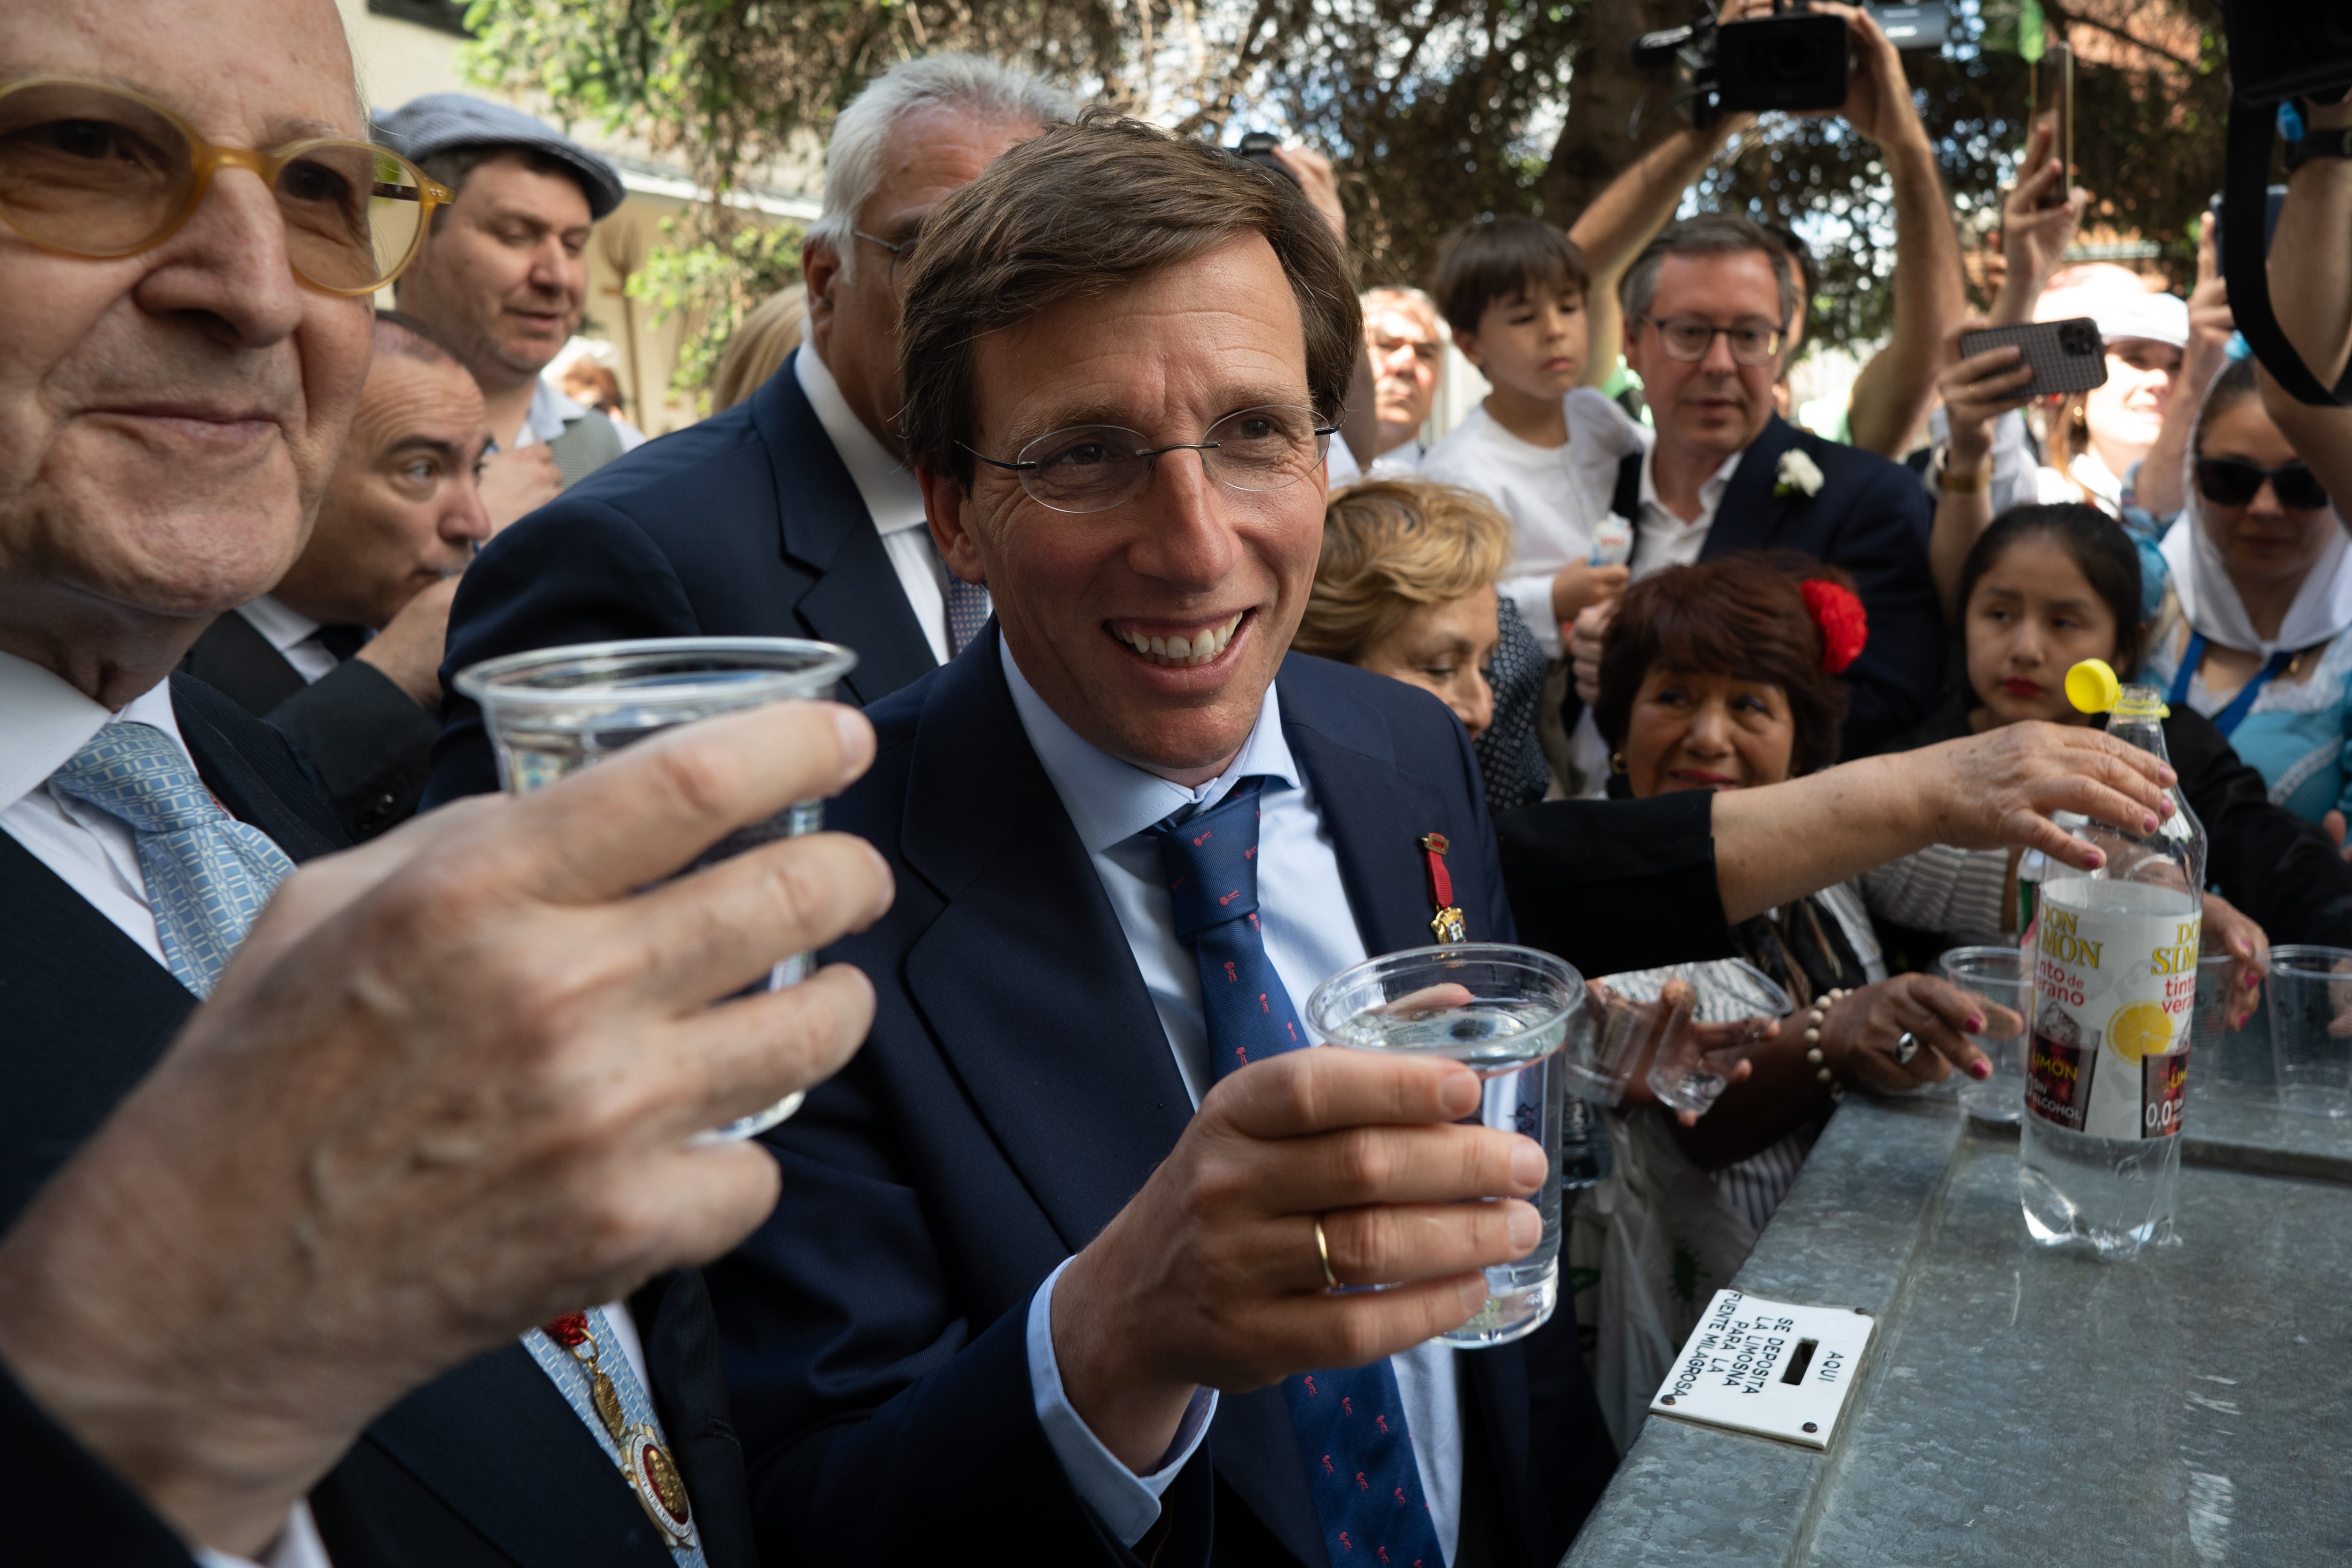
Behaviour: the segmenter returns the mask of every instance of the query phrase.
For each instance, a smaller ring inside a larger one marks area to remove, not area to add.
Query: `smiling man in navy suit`
[[[712,1276],[764,1553],[772,1561],[1103,1561],[1551,1564],[1597,1494],[1612,1463],[1565,1312],[1520,1344],[1471,1355],[1428,1343],[1482,1304],[1481,1268],[1531,1249],[1543,1160],[1531,1140],[1458,1123],[1478,1091],[1459,1064],[1290,1048],[1308,990],[1351,962],[1433,940],[1426,834],[1451,841],[1450,885],[1474,940],[1513,935],[1468,740],[1444,706],[1409,685],[1286,653],[1320,546],[1323,458],[1357,350],[1356,298],[1330,231],[1287,184],[1213,149],[1128,121],[1049,129],[934,212],[908,293],[904,424],[942,558],[994,595],[993,628],[947,667],[871,709],[881,741],[876,772],[835,810],[890,856],[902,892],[888,921],[835,951],[876,979],[880,1013],[861,1061],[771,1137],[787,1193],[771,1222]],[[1331,1294],[1329,1281],[1396,1288]]]

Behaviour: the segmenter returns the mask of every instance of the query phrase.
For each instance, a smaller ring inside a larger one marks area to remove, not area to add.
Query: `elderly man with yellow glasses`
[[[470,800],[349,852],[332,810],[288,738],[173,668],[215,615],[269,591],[300,553],[369,371],[373,291],[400,272],[446,192],[367,140],[340,20],[327,0],[47,0],[0,8],[0,1499],[11,1561],[136,1567],[229,1563],[719,1568],[752,1563],[740,1469],[696,1262],[719,1253],[772,1207],[779,1173],[764,1151],[692,1136],[832,1072],[866,1031],[872,992],[853,971],[738,997],[783,955],[823,946],[887,905],[889,882],[872,851],[835,835],[782,842],[640,897],[731,829],[840,787],[872,756],[871,728],[849,709],[803,703],[681,732],[530,798]]]

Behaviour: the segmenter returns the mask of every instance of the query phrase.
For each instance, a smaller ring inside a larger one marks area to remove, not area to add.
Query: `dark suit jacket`
[[[1043,1278],[1102,1229],[1169,1153],[1192,1113],[1186,1090],[1108,899],[1015,715],[993,635],[984,635],[945,669],[869,710],[880,737],[874,768],[831,809],[830,825],[868,837],[892,862],[898,900],[880,923],[830,952],[867,972],[879,993],[877,1022],[861,1053],[766,1140],[783,1167],[783,1199],[761,1230],[709,1271],[748,1453],[759,1542],[768,1562],[1132,1562],[1069,1486],[1034,1412],[1024,1335],[1026,1308]],[[1419,835],[1447,833],[1454,886],[1474,939],[1509,939],[1513,930],[1471,747],[1445,708],[1405,684],[1293,654],[1278,677],[1287,740],[1322,804],[1364,946],[1374,954],[1428,945],[1431,910]],[[1517,1344],[1460,1357],[1468,1399],[1465,1480],[1465,1538],[1483,1531],[1489,1560],[1550,1568],[1598,1494],[1612,1464],[1564,1304],[1550,1324]],[[1164,1498],[1160,1563],[1323,1563],[1319,1531],[1293,1427],[1278,1387],[1224,1398],[1206,1442]]]
[[[386,1412],[313,1494],[313,1508],[337,1568],[667,1568],[672,1561],[625,1482],[527,1352],[511,1344],[450,1372]],[[11,836],[0,832],[0,1041],[11,1086],[0,1098],[0,1230],[10,1226],[37,1191],[153,1064],[196,1005],[192,993]],[[110,1568],[188,1567],[185,1549],[116,1477],[53,1424],[0,1367],[0,1501],[11,1520],[10,1550],[32,1563],[106,1563]],[[730,1424],[708,1296],[695,1272],[656,1280],[630,1302],[646,1347],[656,1403],[676,1451],[713,1568],[747,1568],[751,1562],[739,1450]],[[344,846],[344,836],[314,777],[284,736],[184,673],[171,681],[175,714],[203,781],[234,816],[263,830],[297,862]]]
[[[320,775],[345,831],[357,842],[380,834],[415,813],[425,785],[438,720],[383,672],[361,659],[347,660],[314,684],[307,682],[278,649],[243,616],[233,612],[217,617],[183,662],[185,671],[289,735]]]
[[[1850,700],[1843,753],[1854,757],[1875,749],[1927,716],[1938,697],[1945,642],[1927,552],[1934,509],[1915,475],[1876,455],[1821,438],[1774,416],[1745,452],[1729,482],[1700,553],[1703,561],[1747,549],[1794,549],[1841,568],[1852,576],[1869,619],[1868,647],[1844,673]],[[1780,455],[1793,447],[1808,454],[1825,477],[1818,495],[1775,497]],[[1641,455],[1622,463],[1612,508],[1626,517],[1638,517]],[[1571,723],[1578,706],[1572,691],[1568,698]]]
[[[790,361],[742,404],[646,445],[598,471],[491,541],[469,568],[455,600],[442,682],[448,695],[425,805],[499,788],[495,764],[476,706],[457,693],[451,676],[471,664],[509,653],[603,640],[710,635],[816,638],[857,651],[860,665],[840,683],[843,700],[869,705],[937,666],[932,652],[856,487],[803,392]]]

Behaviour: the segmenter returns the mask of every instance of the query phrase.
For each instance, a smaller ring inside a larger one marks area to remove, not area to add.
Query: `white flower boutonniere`
[[[1809,497],[1817,495],[1824,482],[1824,476],[1815,462],[1801,448],[1792,447],[1781,455],[1777,469],[1777,481],[1773,492],[1774,497],[1784,499],[1800,493]]]

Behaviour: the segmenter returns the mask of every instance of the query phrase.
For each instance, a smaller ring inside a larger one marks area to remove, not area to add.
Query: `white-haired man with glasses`
[[[397,276],[443,193],[409,163],[369,145],[338,14],[325,0],[67,0],[0,8],[0,1498],[11,1561],[152,1568],[231,1564],[750,1568],[744,1485],[697,1262],[726,1248],[773,1204],[774,1163],[744,1146],[693,1150],[690,1138],[835,1068],[866,1030],[869,988],[848,973],[728,1002],[780,958],[872,918],[889,896],[877,856],[843,838],[793,840],[749,882],[705,876],[638,898],[731,829],[842,785],[871,753],[868,727],[849,709],[812,704],[685,733],[530,799],[472,801],[351,852],[320,782],[289,737],[175,667],[215,617],[269,591],[298,560],[363,395],[375,290]]]
[[[870,704],[952,658],[988,619],[988,592],[947,572],[925,528],[922,498],[897,434],[898,325],[902,284],[927,213],[1012,147],[1075,111],[1070,98],[1025,72],[972,55],[939,55],[899,63],[873,81],[839,115],[827,152],[824,205],[802,254],[808,307],[804,342],[776,374],[740,404],[604,469],[495,541],[469,570],[452,613],[449,673],[481,659],[541,646],[621,638],[720,634],[816,637],[855,648],[861,662],[841,683],[845,697]],[[425,804],[499,787],[488,745],[471,700],[451,695]]]
[[[1937,695],[1943,640],[1927,553],[1933,508],[1910,473],[1876,455],[1817,437],[1778,416],[1772,395],[1799,304],[1782,248],[1768,231],[1738,216],[1707,214],[1670,225],[1639,256],[1620,284],[1628,363],[1640,377],[1656,431],[1652,445],[1622,461],[1611,509],[1636,523],[1633,576],[1748,549],[1794,549],[1851,572],[1869,618],[1869,646],[1845,673],[1850,696],[1843,754],[1855,757],[1880,748],[1925,717]],[[1612,605],[1585,611],[1570,640],[1577,680],[1570,708],[1592,700]]]

